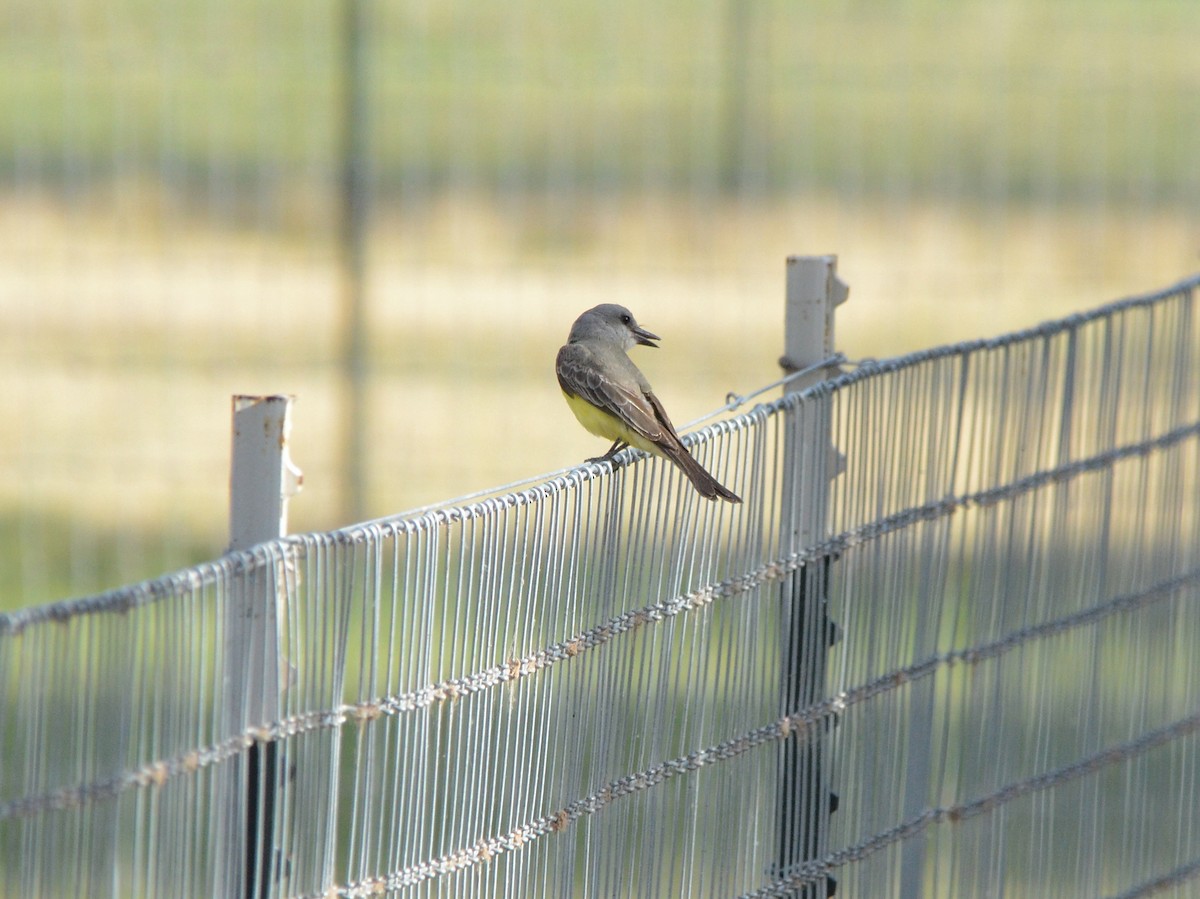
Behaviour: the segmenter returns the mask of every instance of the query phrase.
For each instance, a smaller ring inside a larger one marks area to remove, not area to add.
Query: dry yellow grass
[[[604,448],[574,424],[553,380],[552,359],[576,313],[600,301],[622,301],[664,339],[662,349],[638,357],[679,423],[720,404],[727,391],[745,392],[777,376],[784,255],[835,252],[852,295],[838,317],[839,346],[851,357],[880,356],[1010,330],[1174,281],[1197,267],[1200,227],[1186,212],[1126,208],[966,207],[952,203],[806,197],[757,204],[653,197],[633,199],[527,197],[519,207],[473,196],[449,195],[404,215],[386,211],[377,217],[370,255],[370,516],[383,515],[570,465]],[[196,226],[161,234],[135,213],[69,211],[42,197],[7,197],[0,220],[0,417],[0,504],[56,511],[117,528],[185,528],[209,535],[219,551],[225,528],[229,397],[234,392],[288,392],[299,396],[292,453],[306,474],[305,492],[293,505],[293,527],[311,530],[345,524],[339,517],[339,293],[336,263],[325,244],[293,235],[274,238]]]

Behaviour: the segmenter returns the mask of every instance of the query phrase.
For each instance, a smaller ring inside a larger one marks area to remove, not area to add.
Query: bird
[[[660,338],[639,325],[628,308],[618,304],[606,303],[587,310],[574,321],[566,344],[559,349],[556,360],[556,375],[566,401],[579,422],[591,433],[615,441],[605,455],[586,460],[590,462],[608,461],[625,446],[630,445],[667,459],[678,467],[701,495],[709,499],[741,503],[740,497],[722,485],[692,457],[682,443],[663,406],[644,375],[627,355],[628,350],[639,345],[657,349]]]

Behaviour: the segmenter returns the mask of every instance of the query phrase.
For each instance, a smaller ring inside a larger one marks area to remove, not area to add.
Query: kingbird
[[[608,461],[627,444],[667,459],[679,467],[702,496],[711,499],[719,498],[738,504],[741,499],[714,479],[686,450],[661,403],[643,374],[625,352],[636,345],[657,348],[658,336],[639,326],[628,309],[616,304],[602,304],[585,312],[574,322],[566,345],[560,348],[556,361],[557,377],[566,400],[576,417],[589,432],[614,441],[607,453],[588,462]]]

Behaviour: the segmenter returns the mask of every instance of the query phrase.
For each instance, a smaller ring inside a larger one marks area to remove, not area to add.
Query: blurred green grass
[[[1177,205],[1197,196],[1195,102],[1200,80],[1193,39],[1200,15],[1190,0],[1087,0],[933,3],[729,3],[700,10],[680,0],[652,4],[577,2],[548,15],[534,4],[396,3],[369,5],[367,45],[373,182],[383,196],[410,196],[465,182],[497,189],[533,185],[591,190],[634,190],[648,182],[670,189],[737,186],[744,192],[807,188],[854,176],[855,189],[985,199],[1124,200]],[[340,80],[337,6],[322,0],[156,4],[141,0],[51,5],[15,0],[0,15],[0,141],[10,179],[32,169],[45,179],[94,184],[139,171],[165,174],[202,195],[217,177],[249,189],[250,200],[287,187],[279,171],[301,169],[317,180],[335,177]]]
[[[191,528],[131,528],[121,522],[109,527],[91,518],[82,520],[69,512],[19,510],[10,506],[0,513],[0,612],[74,596],[80,584],[121,586],[133,570],[145,570],[148,578],[187,564],[212,558],[220,552],[204,535]],[[12,602],[23,597],[33,597],[32,602]]]

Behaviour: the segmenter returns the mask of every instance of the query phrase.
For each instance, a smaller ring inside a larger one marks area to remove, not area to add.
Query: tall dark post
[[[780,874],[785,874],[797,865],[825,854],[825,828],[828,815],[836,810],[837,798],[829,789],[824,764],[824,738],[828,724],[823,722],[810,731],[793,735],[784,740],[780,750],[780,784],[778,796],[778,832],[777,867]],[[822,699],[826,670],[827,648],[833,641],[834,628],[827,614],[826,599],[830,560],[826,558],[800,569],[782,585],[784,649],[781,683],[782,704],[785,715],[797,713]],[[798,899],[820,899],[836,894],[836,882],[833,877],[796,887],[792,895]]]
[[[340,223],[338,245],[343,302],[342,359],[343,382],[342,513],[347,522],[366,518],[366,466],[365,451],[366,393],[368,372],[365,279],[367,230],[369,214],[368,77],[366,37],[366,0],[342,0],[341,36],[342,52],[340,167],[339,194]]]
[[[750,120],[748,105],[750,96],[748,67],[751,54],[751,38],[752,0],[727,0],[727,13],[724,41],[722,82],[720,94],[721,109],[720,120],[719,173],[721,188],[730,193],[736,193],[746,186],[747,145],[752,139],[749,128]]]
[[[779,752],[776,875],[784,878],[799,865],[826,855],[828,816],[836,809],[837,797],[830,792],[825,764],[825,736],[829,721],[795,732],[783,740]],[[781,584],[781,659],[780,690],[781,714],[797,714],[824,698],[828,646],[833,642],[835,628],[828,616],[827,599],[831,559],[826,557],[804,565]],[[836,455],[831,445],[830,400],[826,399],[793,411],[785,440],[785,468],[782,530],[785,551],[798,552],[820,540],[826,524],[829,480],[837,474]],[[847,287],[836,278],[836,256],[790,257],[787,261],[787,304],[784,355],[780,363],[789,374],[814,366],[833,355],[834,308],[846,299]],[[830,877],[799,884],[791,894],[798,899],[821,899],[836,893],[836,881]],[[786,388],[792,392],[826,377],[830,372],[819,368]]]
[[[273,885],[279,875],[282,859],[278,858],[273,840],[276,826],[276,797],[282,786],[278,777],[279,746],[277,742],[256,741],[247,751],[246,823],[244,869],[244,896],[248,899],[264,899],[274,894]]]

